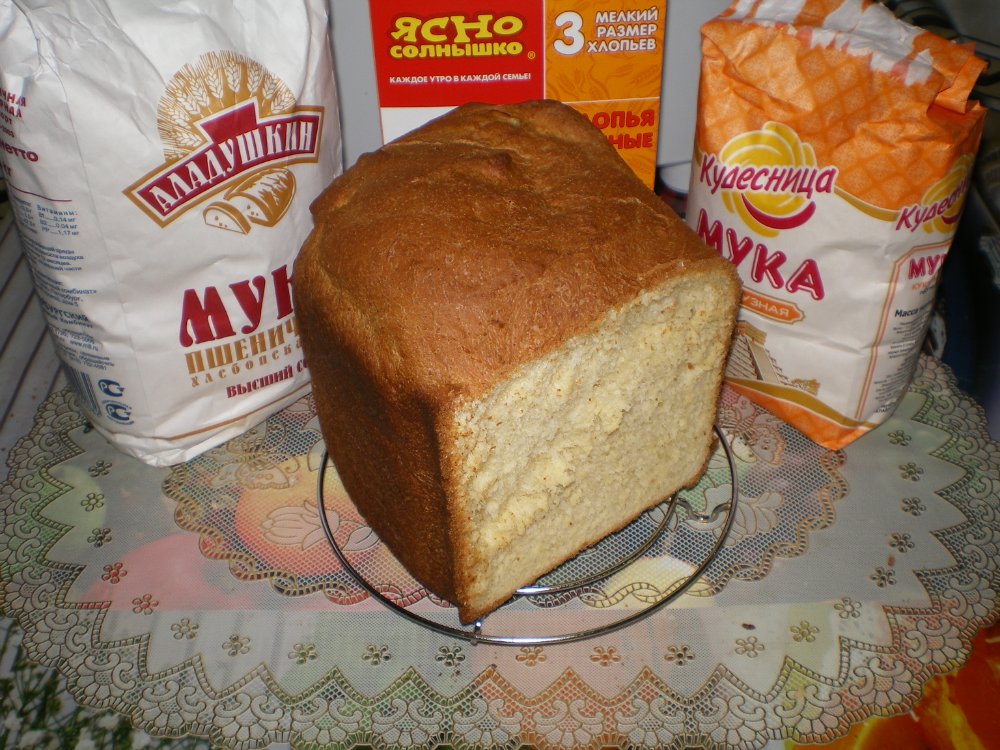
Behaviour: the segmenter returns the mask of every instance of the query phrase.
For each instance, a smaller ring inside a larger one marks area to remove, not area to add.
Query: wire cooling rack
[[[628,526],[611,535],[529,586],[519,589],[511,600],[496,611],[468,626],[459,624],[456,609],[444,601],[419,609],[412,598],[403,601],[387,594],[405,588],[392,578],[410,576],[396,558],[388,578],[375,579],[352,562],[351,555],[338,544],[328,519],[329,504],[324,490],[327,469],[333,466],[326,455],[319,475],[317,493],[321,523],[327,540],[340,563],[369,595],[400,616],[437,633],[475,643],[518,646],[546,645],[584,640],[628,627],[675,601],[699,579],[724,543],[733,522],[739,493],[735,462],[728,440],[717,426],[715,431],[732,479],[730,499],[711,508],[698,509],[678,493],[643,514]],[[651,559],[655,564],[666,559],[658,555],[671,546],[664,541],[683,527],[711,536],[711,542],[700,546],[697,560],[687,560],[676,575],[652,597],[644,597],[636,607],[607,607],[607,618],[595,626],[579,628],[562,627],[562,623],[579,623],[582,618],[570,616],[557,619],[555,632],[530,633],[537,609],[519,611],[510,619],[502,615],[527,600],[537,599],[553,602],[556,608],[574,606],[586,610],[588,601],[594,601],[593,592],[609,581],[627,579],[631,568],[645,568]],[[508,626],[515,620],[530,631],[524,633],[500,630],[490,627],[498,619]]]

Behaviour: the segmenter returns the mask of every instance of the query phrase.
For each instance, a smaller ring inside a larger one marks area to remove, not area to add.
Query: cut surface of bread
[[[549,354],[525,366],[481,399],[470,400],[455,412],[455,437],[446,464],[454,467],[454,504],[465,526],[453,535],[462,566],[468,573],[466,594],[473,610],[495,609],[517,588],[531,582],[702,476],[708,456],[719,388],[716,371],[725,352],[725,325],[713,324],[719,310],[731,307],[730,285],[705,273],[670,280],[606,317],[594,332],[577,336]],[[717,343],[706,347],[700,337],[713,333]]]
[[[345,487],[363,516],[405,566],[428,588],[456,605],[463,623],[473,621],[501,605],[516,591],[700,477],[711,451],[716,406],[739,297],[739,285],[733,266],[716,255],[637,178],[595,127],[566,105],[545,101],[502,106],[466,105],[359,160],[314,203],[315,227],[297,259],[293,276],[296,311],[325,442]]]

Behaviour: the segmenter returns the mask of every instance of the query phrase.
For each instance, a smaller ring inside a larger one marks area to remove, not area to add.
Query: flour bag
[[[291,263],[311,227],[309,203],[341,170],[341,140],[325,0],[233,0],[223,3],[181,3],[162,0],[75,0],[56,4],[39,0],[0,0],[0,91],[4,105],[0,120],[0,154],[18,230],[47,322],[67,372],[92,423],[118,448],[153,465],[172,465],[236,435],[308,391],[309,379],[298,337],[290,290]]]
[[[956,44],[899,21],[885,7],[865,0],[737,0],[720,16],[702,26],[702,63],[694,163],[686,220],[704,240],[736,265],[745,284],[740,319],[726,375],[730,386],[781,417],[823,446],[837,449],[869,431],[891,415],[909,383],[931,315],[940,271],[959,220],[986,111],[967,97],[984,65],[969,46]]]

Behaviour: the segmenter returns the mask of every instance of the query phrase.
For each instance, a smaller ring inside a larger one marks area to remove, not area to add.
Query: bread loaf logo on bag
[[[195,65],[186,65],[173,77],[159,103],[157,118],[158,131],[164,148],[165,163],[129,187],[124,193],[152,219],[163,227],[195,207],[201,207],[206,225],[247,235],[254,225],[273,226],[282,219],[295,193],[295,178],[288,165],[318,162],[324,109],[297,105],[292,91],[258,62],[233,52],[210,52],[201,56]]]
[[[765,237],[776,237],[779,232],[804,225],[815,214],[816,206],[813,198],[817,193],[833,193],[837,174],[837,167],[818,168],[812,146],[802,142],[794,130],[780,123],[768,122],[759,130],[743,133],[731,139],[716,156],[708,154],[702,155],[699,179],[714,194],[722,190],[722,200],[727,210],[739,216],[748,227]]]

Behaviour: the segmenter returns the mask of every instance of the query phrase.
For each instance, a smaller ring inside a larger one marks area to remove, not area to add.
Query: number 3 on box
[[[555,20],[555,25],[563,31],[563,39],[557,39],[553,44],[555,51],[563,55],[574,55],[581,51],[584,45],[585,38],[581,31],[583,23],[581,14],[570,11],[566,11],[559,14]]]

